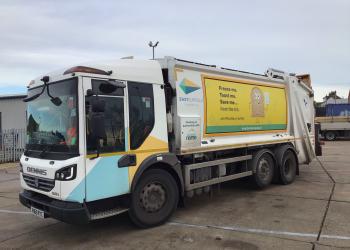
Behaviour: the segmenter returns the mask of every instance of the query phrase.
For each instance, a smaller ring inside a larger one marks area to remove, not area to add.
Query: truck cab
[[[21,202],[34,210],[43,211],[42,216],[50,216],[70,223],[90,220],[125,211],[127,200],[136,171],[143,160],[152,155],[160,155],[168,152],[167,123],[165,119],[165,102],[162,72],[157,61],[141,61],[125,59],[114,62],[108,62],[95,65],[77,66],[48,74],[32,81],[28,87],[27,105],[27,143],[26,150],[20,160],[21,170],[21,185],[24,190],[20,195]]]

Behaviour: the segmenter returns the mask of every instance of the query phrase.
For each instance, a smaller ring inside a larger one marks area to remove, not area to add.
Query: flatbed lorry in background
[[[261,75],[176,59],[170,56],[160,59],[147,60],[123,59],[111,62],[85,64],[50,73],[34,80],[28,85],[27,108],[27,139],[26,149],[20,161],[20,178],[23,191],[19,196],[21,203],[31,209],[34,214],[43,218],[50,217],[70,223],[84,223],[128,211],[133,222],[143,228],[165,223],[184,198],[209,192],[213,185],[248,176],[256,187],[264,188],[273,181],[282,184],[291,184],[299,173],[299,164],[310,163],[315,156],[315,140],[313,94],[312,88],[295,75],[272,69]]]
[[[350,104],[328,104],[323,108],[316,108],[316,116],[315,121],[320,124],[320,133],[326,140],[331,141],[335,140],[339,137],[350,137]]]

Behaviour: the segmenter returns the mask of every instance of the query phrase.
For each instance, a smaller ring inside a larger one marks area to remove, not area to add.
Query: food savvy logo
[[[180,88],[186,95],[195,91],[201,88],[193,82],[185,78],[180,82],[179,86]]]

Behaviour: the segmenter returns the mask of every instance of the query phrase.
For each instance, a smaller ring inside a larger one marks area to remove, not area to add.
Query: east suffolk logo
[[[188,94],[193,92],[201,88],[198,86],[193,82],[185,78],[181,81],[180,85],[179,85],[182,90],[185,94]]]

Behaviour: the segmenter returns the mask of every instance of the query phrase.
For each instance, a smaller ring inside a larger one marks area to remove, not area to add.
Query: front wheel
[[[152,169],[145,172],[136,186],[132,194],[129,214],[132,221],[138,226],[144,228],[155,226],[162,224],[171,216],[177,207],[179,198],[179,194],[176,182],[172,176],[166,171],[159,169]]]

